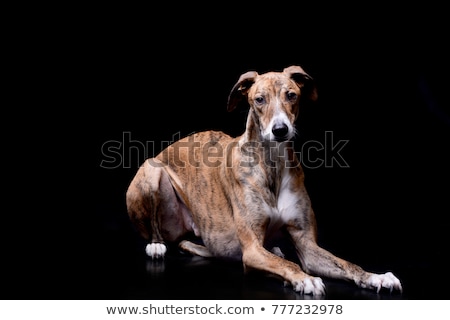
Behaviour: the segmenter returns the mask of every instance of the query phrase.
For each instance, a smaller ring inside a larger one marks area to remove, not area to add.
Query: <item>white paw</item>
[[[308,277],[301,281],[295,281],[292,283],[294,291],[298,292],[302,294],[311,294],[315,296],[318,295],[324,295],[325,293],[325,286],[323,283],[322,279],[318,277]]]
[[[167,250],[166,246],[162,243],[148,243],[145,249],[147,255],[153,259],[156,259],[163,258]]]
[[[367,282],[361,287],[376,289],[377,292],[379,292],[381,288],[386,288],[390,290],[391,292],[395,289],[400,291],[401,292],[402,291],[402,287],[400,282],[398,278],[394,276],[391,272],[388,272],[384,274],[374,274],[370,276],[367,280]]]

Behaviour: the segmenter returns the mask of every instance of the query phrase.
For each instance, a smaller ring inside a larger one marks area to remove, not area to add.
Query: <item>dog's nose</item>
[[[285,138],[288,133],[288,127],[286,124],[282,123],[280,124],[276,124],[272,127],[272,131],[273,135],[277,138]]]

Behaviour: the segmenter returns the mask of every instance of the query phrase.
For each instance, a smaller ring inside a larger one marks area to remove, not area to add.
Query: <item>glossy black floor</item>
[[[449,278],[432,276],[440,266],[436,261],[426,263],[398,264],[394,262],[390,266],[373,264],[367,266],[372,270],[382,272],[392,270],[402,281],[404,290],[402,293],[383,290],[378,293],[368,290],[358,288],[352,283],[323,278],[326,288],[326,295],[319,297],[298,294],[289,286],[284,286],[281,280],[272,276],[258,272],[244,274],[241,263],[189,256],[176,251],[169,254],[164,261],[154,261],[141,254],[126,254],[121,257],[119,251],[110,250],[110,258],[92,274],[89,292],[93,298],[118,299],[191,299],[195,300],[208,299],[360,299],[450,299],[449,295],[445,288],[449,285]]]
[[[88,299],[101,300],[106,299],[119,300],[128,299],[151,300],[157,299],[172,300],[249,299],[299,300],[306,299],[431,299],[435,300],[450,299],[449,287],[450,281],[446,274],[447,254],[434,248],[426,253],[399,252],[395,254],[391,251],[383,253],[372,246],[364,249],[362,238],[352,250],[340,250],[340,256],[358,263],[368,270],[376,272],[392,271],[402,281],[403,289],[402,293],[383,290],[378,293],[368,290],[358,288],[352,283],[323,278],[326,288],[326,295],[318,297],[298,294],[278,278],[259,272],[243,273],[242,263],[194,257],[180,252],[171,246],[164,261],[153,261],[144,254],[142,242],[131,233],[117,232],[102,234],[102,239],[88,238],[88,234],[80,234],[80,240],[76,243],[64,241],[41,243],[42,247],[17,254],[4,262],[3,266],[13,263],[12,269],[2,269],[3,280],[0,299],[70,299],[81,300]],[[372,250],[373,255],[362,252],[366,250]]]
[[[84,232],[79,234],[79,241],[68,243],[54,243],[51,248],[42,246],[38,252],[26,254],[16,261],[20,261],[20,266],[8,273],[4,272],[5,280],[14,278],[14,281],[5,281],[1,293],[4,299],[63,299],[126,300],[130,299],[147,300],[162,299],[166,300],[255,299],[293,300],[312,299],[374,299],[378,300],[423,299],[449,299],[449,278],[445,276],[446,255],[444,251],[444,246],[432,248],[427,252],[416,251],[408,246],[401,250],[394,244],[389,248],[386,241],[389,236],[379,235],[377,241],[372,242],[362,238],[355,240],[334,241],[334,247],[329,241],[326,245],[342,257],[359,264],[368,270],[376,272],[392,271],[402,281],[403,289],[402,293],[383,290],[379,292],[358,288],[352,283],[323,278],[326,288],[326,295],[318,297],[298,294],[289,286],[285,287],[279,278],[255,271],[244,275],[242,264],[238,262],[194,257],[181,252],[171,246],[164,261],[154,261],[147,257],[143,250],[145,245],[124,217],[121,227],[107,230],[95,235]],[[287,257],[295,261],[294,253],[289,251],[287,242],[281,246]],[[340,245],[348,246],[346,250],[337,250]]]

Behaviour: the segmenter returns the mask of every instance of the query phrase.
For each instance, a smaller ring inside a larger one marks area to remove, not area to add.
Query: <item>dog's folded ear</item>
[[[232,111],[236,108],[239,103],[243,101],[243,98],[247,98],[248,91],[249,89],[255,81],[255,79],[258,75],[258,73],[254,71],[248,71],[240,76],[239,80],[237,82],[233,87],[230,93],[228,98],[227,109],[228,111]],[[244,100],[246,103],[246,99]]]
[[[308,74],[299,66],[294,66],[286,67],[283,71],[283,73],[287,74],[290,78],[294,80],[301,89],[303,98],[306,98],[312,101],[317,101],[317,90],[314,82],[312,77]]]

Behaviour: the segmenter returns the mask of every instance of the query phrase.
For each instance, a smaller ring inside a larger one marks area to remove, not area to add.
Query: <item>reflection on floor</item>
[[[96,299],[116,300],[125,299],[204,300],[225,300],[246,299],[287,300],[320,299],[332,300],[361,299],[439,299],[449,299],[449,278],[441,277],[443,258],[427,259],[389,260],[389,265],[377,258],[372,266],[363,265],[367,270],[378,272],[392,271],[402,281],[403,293],[382,290],[379,294],[371,290],[357,288],[353,283],[323,278],[326,289],[326,295],[318,297],[299,294],[293,291],[291,286],[284,286],[282,279],[260,272],[254,271],[244,274],[241,262],[195,257],[171,249],[163,261],[154,261],[145,255],[144,246],[136,243],[133,238],[119,235],[101,237],[102,241],[87,241],[77,252],[54,246],[54,252],[34,257],[28,255],[19,260],[9,260],[20,262],[21,268],[2,272],[5,279],[11,278],[15,279],[2,284],[2,299]]]
[[[217,299],[267,299],[282,300],[289,299],[293,300],[312,299],[435,299],[438,295],[436,288],[426,288],[434,284],[423,282],[419,284],[414,283],[415,270],[399,269],[396,275],[403,281],[404,293],[383,290],[378,293],[370,290],[357,288],[353,283],[323,278],[326,288],[326,296],[315,297],[294,292],[290,286],[284,286],[283,281],[276,277],[256,271],[244,274],[241,263],[189,256],[184,254],[169,254],[163,261],[154,261],[144,255],[138,255],[133,258],[129,257],[123,260],[115,258],[110,261],[109,267],[104,266],[98,270],[98,275],[91,277],[99,281],[91,283],[90,293],[94,299],[152,299],[185,300],[198,299],[202,300]]]

